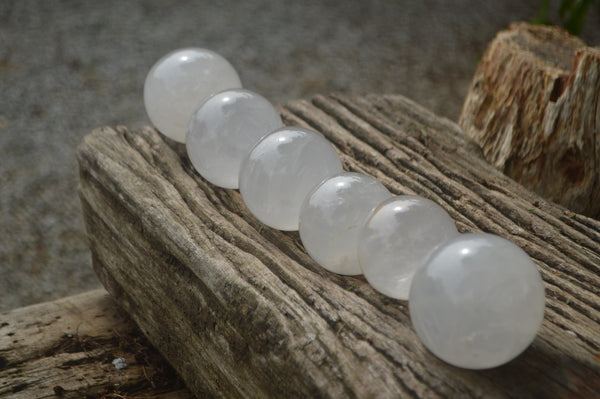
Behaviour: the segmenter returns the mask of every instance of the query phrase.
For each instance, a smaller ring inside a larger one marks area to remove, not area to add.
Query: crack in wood
[[[398,96],[371,96],[354,100],[339,95],[292,102],[279,109],[286,123],[317,127],[337,148],[346,168],[372,174],[394,192],[423,194],[440,202],[455,218],[462,232],[481,229],[507,236],[533,255],[544,276],[548,295],[548,312],[539,337],[525,354],[502,368],[481,373],[455,369],[434,358],[422,347],[411,327],[406,303],[378,295],[363,279],[334,275],[319,268],[302,249],[297,233],[283,233],[263,226],[249,213],[237,191],[220,189],[208,184],[192,170],[180,146],[166,142],[151,128],[132,133],[125,128],[99,130],[86,138],[78,152],[82,179],[80,190],[95,266],[100,278],[166,358],[172,362],[192,390],[218,396],[311,396],[320,397],[391,396],[476,397],[492,392],[499,397],[526,397],[570,392],[548,360],[572,361],[571,374],[578,378],[591,370],[597,374],[600,368],[591,359],[600,339],[596,335],[600,305],[597,294],[599,246],[593,238],[599,236],[599,224],[571,213],[572,224],[564,223],[565,210],[546,202],[499,173],[484,161],[480,149],[453,124]],[[595,388],[591,380],[577,392]],[[515,385],[502,384],[508,377]]]

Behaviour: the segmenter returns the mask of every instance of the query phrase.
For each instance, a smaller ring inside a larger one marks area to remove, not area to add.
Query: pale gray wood
[[[363,98],[318,95],[310,101],[292,101],[280,109],[285,122],[319,130],[337,147],[346,169],[374,175],[395,194],[409,193],[422,195],[437,202],[452,214],[461,232],[483,230],[504,236],[521,246],[533,257],[545,281],[547,300],[546,318],[534,344],[515,360],[497,369],[477,372],[458,369],[439,361],[422,346],[411,326],[407,303],[381,296],[361,278],[338,276],[323,270],[308,257],[296,233],[279,232],[261,224],[248,211],[237,191],[217,188],[203,180],[192,169],[182,145],[169,142],[150,127],[133,132],[124,127],[98,129],[86,137],[78,149],[81,198],[96,272],[105,286],[185,380],[188,387],[200,396],[235,397],[520,397],[595,396],[600,390],[600,297],[600,223],[545,201],[502,174],[484,160],[479,146],[464,135],[456,124],[433,114],[402,96],[367,96]]]
[[[148,346],[141,333],[105,290],[100,289],[49,302],[16,309],[0,314],[0,398],[20,399],[61,398],[113,398],[138,397],[157,399],[187,399],[193,397],[173,372],[152,347]],[[117,370],[111,362],[120,357],[125,358],[128,368]]]

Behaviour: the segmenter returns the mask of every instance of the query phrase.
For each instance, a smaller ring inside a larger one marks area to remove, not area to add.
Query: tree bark
[[[437,359],[423,347],[411,326],[407,303],[378,294],[363,278],[334,275],[322,269],[306,254],[296,232],[281,232],[263,225],[250,214],[237,191],[214,187],[194,172],[182,146],[168,141],[150,127],[133,132],[123,127],[99,129],[85,137],[77,152],[80,166],[80,193],[95,269],[102,282],[198,396],[233,397],[375,397],[380,398],[403,397],[597,397],[600,390],[600,242],[600,223],[544,200],[503,175],[484,160],[478,145],[464,135],[455,123],[436,116],[402,96],[374,96],[352,99],[340,96],[318,96],[309,101],[294,101],[279,109],[286,123],[313,128],[325,135],[337,148],[346,170],[369,174],[379,179],[393,194],[418,194],[434,200],[450,213],[461,232],[481,230],[501,235],[520,245],[533,258],[545,281],[547,304],[544,323],[533,345],[513,362],[495,369],[477,372],[454,368]]]
[[[545,198],[563,205],[576,212],[596,218],[600,217],[600,115],[599,107],[600,87],[600,49],[587,47],[582,41],[555,27],[535,26],[522,23],[513,25],[508,31],[500,32],[488,47],[476,71],[463,107],[459,123],[466,133],[481,145],[487,159],[500,170]]]
[[[70,398],[108,398],[142,397],[152,399],[191,399],[192,395],[169,366],[147,342],[134,324],[110,297],[105,290],[96,290],[50,302],[17,309],[0,314],[0,398],[15,399]],[[126,361],[127,367],[119,370],[112,364],[112,360],[123,357]]]

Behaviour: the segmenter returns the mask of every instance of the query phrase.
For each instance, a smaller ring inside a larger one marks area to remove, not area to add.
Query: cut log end
[[[555,27],[537,26],[522,23],[513,25],[510,30],[499,33],[489,46],[475,74],[460,117],[459,123],[466,133],[481,145],[486,158],[504,173],[546,198],[563,205],[576,212],[595,217],[600,216],[600,146],[598,142],[600,75],[600,53],[598,49],[587,47],[582,41]]]
[[[560,28],[554,26],[532,25],[525,23],[515,23],[510,26],[509,30],[499,33],[496,37],[495,42],[501,41],[512,47],[516,53],[523,54],[530,54],[534,62],[539,62],[544,68],[555,68],[558,70],[568,70],[571,68],[575,54],[580,49],[586,47],[585,43],[577,37],[571,35],[566,31]]]

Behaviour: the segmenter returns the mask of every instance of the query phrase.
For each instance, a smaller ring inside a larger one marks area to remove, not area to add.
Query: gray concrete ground
[[[83,136],[97,126],[123,124],[134,127],[149,123],[142,104],[142,85],[149,67],[171,49],[189,46],[207,47],[223,54],[238,70],[246,88],[259,92],[275,102],[335,91],[347,93],[402,93],[443,115],[456,119],[476,64],[494,34],[516,20],[530,20],[535,14],[541,0],[512,0],[488,2],[476,0],[334,1],[179,1],[156,0],[142,1],[108,0],[102,1],[0,0],[0,311],[99,287],[91,268],[77,191],[77,167],[74,151]],[[583,37],[598,45],[598,13],[593,14]]]

